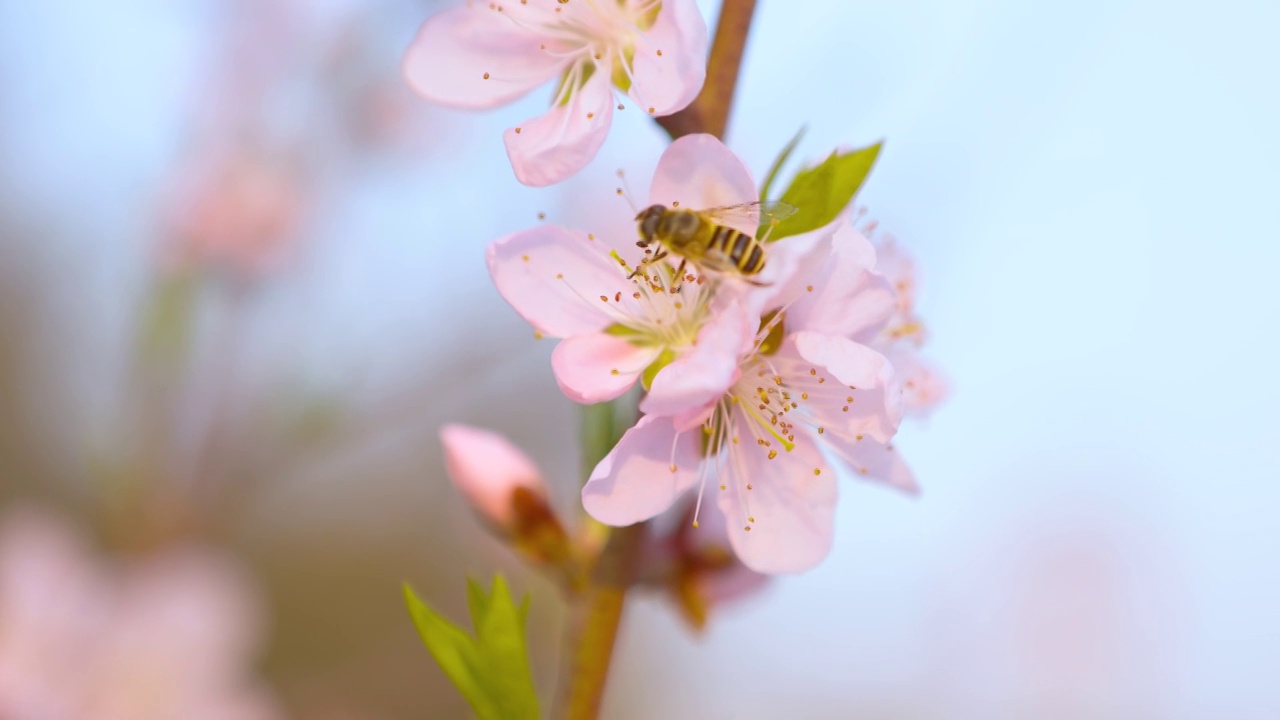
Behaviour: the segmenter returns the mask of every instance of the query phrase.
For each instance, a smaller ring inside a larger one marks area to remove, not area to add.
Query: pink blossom
[[[914,258],[892,235],[881,233],[876,238],[877,271],[888,279],[896,293],[895,313],[873,344],[891,359],[903,385],[905,412],[912,416],[927,416],[950,395],[950,386],[944,375],[931,363],[923,358],[920,351],[927,339],[925,327],[915,310],[918,281]],[[875,229],[874,224],[868,228],[868,234],[873,234]]]
[[[426,20],[404,58],[403,71],[408,83],[425,98],[448,106],[485,110],[514,100],[555,77],[559,79],[549,112],[506,131],[504,139],[516,177],[526,185],[543,186],[558,182],[582,169],[597,153],[607,135],[615,105],[615,90],[626,93],[645,113],[665,116],[686,107],[700,91],[705,75],[707,29],[694,0],[510,0],[504,3],[473,2],[438,14]]]
[[[218,152],[192,162],[178,182],[166,226],[166,262],[177,267],[198,265],[220,270],[228,270],[240,276],[254,277],[278,268],[286,259],[300,230],[306,210],[307,199],[303,181],[287,160],[271,157],[259,151],[246,148],[225,148]]]
[[[772,286],[756,290],[747,305],[769,310],[748,351],[739,356],[737,377],[724,393],[702,408],[670,417],[647,414],[597,467],[582,494],[588,513],[606,524],[624,525],[648,519],[666,510],[687,491],[698,487],[699,500],[708,481],[718,486],[717,505],[729,520],[731,545],[748,568],[764,573],[795,572],[810,568],[827,554],[831,541],[837,478],[828,458],[837,458],[859,475],[914,493],[916,481],[890,445],[902,415],[901,389],[888,358],[854,338],[878,333],[893,312],[895,297],[889,282],[872,271],[876,255],[867,240],[841,221],[829,243],[783,241],[770,247],[771,259],[794,269]]]
[[[691,525],[695,509],[691,501],[654,521],[649,542],[641,550],[639,577],[641,582],[664,590],[685,619],[696,629],[703,628],[712,613],[756,595],[769,585],[770,577],[747,568],[733,553],[730,546],[729,531],[722,513],[707,513],[696,529]]]
[[[210,551],[188,548],[118,565],[93,557],[70,526],[31,509],[11,511],[0,523],[0,717],[22,720],[165,720],[178,717],[200,720],[267,720],[282,716],[271,697],[249,674],[260,633],[260,613],[243,575],[229,560]]]
[[[446,467],[454,484],[484,518],[501,528],[512,528],[517,521],[516,492],[521,488],[545,497],[546,487],[539,469],[527,455],[501,435],[481,429],[458,424],[448,424],[441,429],[440,436],[445,452]]]
[[[651,413],[675,414],[701,408],[721,395],[737,376],[737,357],[750,346],[759,323],[761,298],[779,299],[794,286],[782,281],[796,272],[799,254],[784,254],[768,263],[759,278],[767,286],[758,293],[745,292],[750,286],[733,278],[709,275],[674,278],[670,272],[653,270],[631,277],[640,256],[634,243],[638,236],[606,238],[553,225],[543,225],[499,239],[488,248],[489,270],[500,293],[541,335],[563,338],[553,354],[553,371],[562,390],[576,402],[595,403],[617,398],[642,378],[649,392],[641,409]],[[651,185],[650,202],[693,208],[749,203],[757,198],[755,182],[741,161],[712,135],[690,135],[674,142],[661,157]],[[826,229],[788,240],[794,247],[810,248],[831,233]]]

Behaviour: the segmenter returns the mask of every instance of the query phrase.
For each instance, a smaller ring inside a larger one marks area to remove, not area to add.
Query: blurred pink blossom
[[[596,154],[607,136],[615,104],[615,87],[651,115],[669,115],[689,105],[700,90],[705,76],[707,29],[694,0],[511,0],[505,3],[470,2],[427,19],[404,57],[403,72],[409,84],[425,98],[449,106],[481,110],[508,103],[553,78],[560,78],[549,112],[506,131],[504,140],[517,179],[530,186],[552,185],[581,170]]]
[[[687,502],[683,507],[675,508],[654,521],[648,541],[642,548],[639,574],[641,582],[664,590],[685,619],[696,629],[704,628],[712,613],[758,594],[770,583],[770,576],[755,572],[747,567],[733,554],[724,517],[721,513],[708,513],[696,529],[691,525],[695,508],[693,502]]]
[[[921,349],[927,339],[925,327],[915,310],[918,280],[914,259],[890,234],[876,234],[874,223],[866,228],[868,234],[874,238],[876,261],[875,270],[891,283],[896,297],[893,313],[870,344],[890,358],[903,387],[904,411],[911,416],[926,416],[949,397],[950,388],[945,376],[920,354]]]
[[[288,158],[275,157],[263,151],[246,147],[233,147],[207,153],[184,167],[167,217],[165,256],[167,264],[179,268],[194,265],[229,271],[236,275],[251,278],[279,268],[288,258],[303,221],[308,200],[303,178]]]
[[[15,509],[0,519],[0,717],[10,720],[268,720],[282,716],[271,695],[251,676],[251,663],[261,635],[261,614],[244,575],[228,559],[209,550],[183,549],[121,564],[94,557],[71,526],[35,509]]]

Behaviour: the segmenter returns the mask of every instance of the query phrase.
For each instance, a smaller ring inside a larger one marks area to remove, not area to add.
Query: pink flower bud
[[[539,470],[529,457],[504,437],[496,433],[460,424],[448,424],[441,429],[440,436],[444,448],[447,471],[455,485],[483,517],[503,529],[513,530],[518,523],[517,490],[524,488],[539,497],[545,496],[545,484]]]

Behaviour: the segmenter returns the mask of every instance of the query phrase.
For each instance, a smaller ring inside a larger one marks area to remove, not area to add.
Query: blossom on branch
[[[608,524],[625,525],[645,520],[663,512],[688,491],[697,488],[699,502],[711,484],[719,511],[729,520],[731,545],[747,567],[763,573],[798,572],[815,566],[829,551],[837,490],[834,457],[858,474],[914,493],[915,481],[890,444],[902,416],[901,389],[888,358],[853,338],[864,333],[877,334],[893,311],[895,298],[888,283],[872,271],[876,255],[864,237],[842,223],[828,243],[801,243],[792,238],[772,246],[770,255],[796,270],[773,286],[752,291],[765,299],[746,302],[765,310],[750,348],[738,357],[736,379],[715,399],[698,409],[669,416],[649,414],[624,435],[612,452],[597,466],[583,492],[584,506],[593,517]]]
[[[662,261],[635,273],[644,257],[635,246],[638,231],[628,215],[624,229],[605,237],[546,224],[502,238],[488,247],[489,270],[500,294],[543,336],[563,338],[553,354],[553,369],[561,389],[576,402],[595,403],[617,398],[641,380],[649,393],[641,408],[647,412],[675,412],[699,407],[720,395],[736,376],[738,355],[750,346],[758,324],[760,301],[776,296],[781,279],[794,271],[795,258],[782,255],[758,276],[767,287],[759,293],[746,292],[751,286],[732,277],[688,274],[677,279],[671,266]],[[650,189],[650,203],[696,208],[738,204],[754,201],[757,187],[740,159],[710,135],[692,135],[673,142],[660,159]],[[809,246],[830,233],[825,230],[790,239],[796,247]]]
[[[672,114],[688,105],[700,91],[705,77],[707,29],[694,0],[508,0],[504,2],[473,2],[438,14],[426,21],[404,57],[403,71],[407,81],[421,96],[440,104],[467,109],[489,109],[512,101],[554,78],[558,80],[549,112],[507,130],[503,137],[516,177],[524,184],[538,187],[557,183],[582,169],[596,155],[608,132],[615,106],[625,108],[615,97],[615,91],[627,94],[642,112],[657,116]]]

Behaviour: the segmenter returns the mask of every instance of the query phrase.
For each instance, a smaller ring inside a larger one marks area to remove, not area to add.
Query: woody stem
[[[559,680],[552,717],[573,720],[591,720],[598,717],[627,593],[635,581],[637,560],[647,527],[644,523],[611,530],[583,590],[571,597]],[[676,114],[656,119],[673,139],[692,133],[708,133],[723,138],[733,101],[743,54],[757,0],[724,0],[709,60],[706,81],[700,94],[691,105]],[[615,402],[584,408],[583,451],[585,475],[612,449],[626,427],[618,422]]]
[[[693,133],[708,133],[723,139],[734,98],[741,64],[756,5],[756,0],[724,0],[717,26],[708,64],[706,79],[700,94],[689,106],[674,114],[654,119],[674,139]]]

